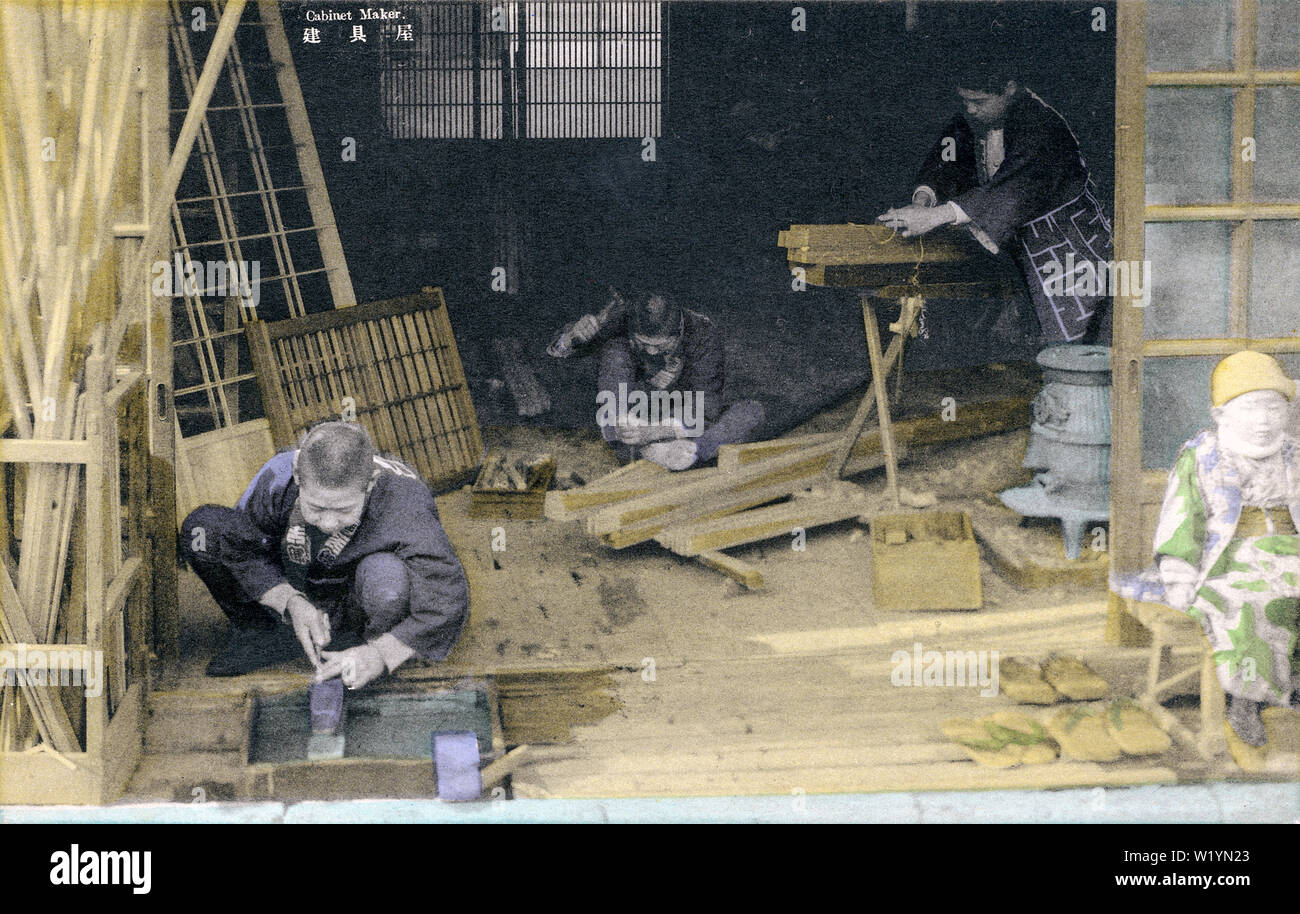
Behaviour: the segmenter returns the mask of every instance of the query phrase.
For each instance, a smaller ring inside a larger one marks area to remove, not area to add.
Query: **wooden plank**
[[[718,450],[717,465],[720,470],[729,471],[745,465],[774,457],[799,448],[813,446],[840,439],[840,433],[831,432],[805,435],[741,444],[722,445]]]
[[[177,450],[177,516],[182,519],[201,504],[234,506],[255,474],[276,452],[268,419],[257,419],[180,440]]]
[[[679,772],[656,769],[638,772],[592,774],[589,763],[552,764],[540,769],[552,796],[570,798],[630,795],[665,796],[791,795],[796,788],[805,793],[898,792],[956,790],[1036,790],[1099,786],[1131,786],[1179,782],[1175,770],[1161,765],[1091,763],[1063,761],[1003,770],[982,767],[972,762],[864,766],[854,765],[827,767],[796,766],[787,769]]]
[[[1112,570],[1117,573],[1134,573],[1146,565],[1151,544],[1142,537],[1141,383],[1143,350],[1143,309],[1117,299],[1113,306],[1111,425],[1112,429],[1112,476],[1110,496]],[[1144,107],[1146,90],[1145,4],[1119,3],[1116,9],[1115,162],[1114,215],[1114,256],[1117,261],[1140,262],[1144,259],[1145,223]]]
[[[686,556],[728,548],[788,534],[797,527],[809,528],[837,522],[869,513],[872,504],[865,492],[855,487],[856,491],[836,496],[821,496],[797,497],[788,502],[729,515],[724,518],[694,523],[668,529],[655,538],[658,542],[678,554]]]
[[[643,525],[653,521],[658,529],[637,541],[653,537],[663,530],[700,518],[725,515],[774,501],[814,484],[825,469],[838,439],[815,446],[791,451],[772,459],[712,478],[699,478],[686,485],[667,488],[614,506],[589,517],[587,521],[588,533],[619,534],[619,539],[625,539],[626,535],[643,532]],[[853,459],[846,469],[847,476],[879,467],[882,462],[878,444],[865,435],[854,448]]]
[[[31,750],[24,752],[0,752],[0,805],[66,805],[99,804],[101,800],[99,781],[87,755],[81,752],[62,753],[58,756],[39,750]]]
[[[55,464],[85,464],[92,459],[92,446],[84,441],[76,441],[41,438],[39,439],[0,439],[0,463]]]
[[[882,224],[847,224],[795,225],[778,233],[778,246],[787,248],[790,261],[820,264],[899,264],[914,263],[922,259],[933,262],[960,262],[970,259],[971,249],[958,232],[942,232],[923,240],[919,238],[905,238]]]
[[[546,517],[557,520],[574,520],[583,519],[604,508],[623,501],[660,491],[670,484],[679,485],[690,481],[717,476],[721,470],[707,467],[673,473],[648,461],[637,461],[654,467],[656,471],[642,470],[620,476],[618,481],[609,481],[615,474],[610,475],[585,486],[567,490],[557,490],[546,493]]]
[[[783,631],[751,636],[750,640],[765,645],[778,654],[801,654],[853,650],[896,643],[909,644],[918,640],[932,639],[943,635],[945,639],[966,634],[983,639],[996,631],[1015,629],[1032,630],[1046,626],[1062,626],[1088,618],[1104,621],[1107,609],[1105,600],[1040,609],[975,613],[960,616],[948,614],[923,618],[890,619],[876,625],[814,630]]]
[[[92,802],[103,804],[116,802],[123,794],[143,755],[146,714],[146,682],[138,681],[131,685],[119,703],[116,711],[106,729],[100,775],[98,781],[98,799]]]
[[[702,552],[695,556],[696,560],[710,568],[726,575],[751,590],[761,589],[764,585],[764,580],[761,572],[758,568],[732,556],[719,552]]]

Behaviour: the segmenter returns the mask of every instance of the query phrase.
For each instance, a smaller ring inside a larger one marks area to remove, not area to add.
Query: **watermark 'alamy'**
[[[598,393],[596,421],[599,426],[633,425],[656,426],[681,425],[684,437],[697,437],[703,433],[705,420],[704,391],[654,390],[648,392],[638,389],[629,391],[627,383],[619,383],[617,392],[603,390]]]
[[[151,267],[153,293],[158,296],[167,297],[182,295],[222,298],[227,297],[238,297],[243,307],[255,309],[260,301],[260,261],[196,261],[183,258],[178,252],[171,261],[155,261]]]
[[[54,885],[130,885],[134,894],[148,894],[151,889],[151,851],[82,851],[78,844],[71,844],[69,851],[56,851],[51,856],[50,882]]]
[[[921,643],[915,642],[911,654],[902,649],[894,651],[890,658],[894,666],[890,681],[897,687],[913,686],[982,687],[979,694],[983,697],[995,697],[999,689],[999,651],[950,651],[924,650]]]
[[[1150,261],[1095,261],[1084,258],[1076,258],[1073,253],[1066,253],[1064,265],[1054,259],[1042,268],[1044,292],[1050,297],[1077,296],[1105,296],[1130,298],[1143,307],[1149,304],[1151,292],[1150,280],[1151,266]]]
[[[7,685],[58,686],[83,687],[85,696],[91,698],[103,695],[103,651],[77,650],[50,650],[20,644],[10,648],[0,649],[0,683]]]

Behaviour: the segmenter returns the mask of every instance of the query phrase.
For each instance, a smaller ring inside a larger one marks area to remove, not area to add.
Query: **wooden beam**
[[[751,590],[761,589],[765,583],[761,572],[758,568],[732,556],[727,555],[721,552],[712,551],[701,553],[695,556],[696,560],[710,568],[726,575]]]
[[[790,534],[796,528],[809,528],[838,522],[870,513],[872,504],[864,490],[850,484],[841,484],[855,490],[847,493],[842,490],[823,496],[796,497],[788,502],[741,512],[718,519],[669,528],[656,537],[656,541],[680,555],[691,556]]]
[[[85,464],[92,458],[92,446],[84,441],[73,441],[41,438],[43,439],[0,439],[0,463],[41,463],[64,464]]]
[[[315,141],[277,0],[258,0],[258,9],[265,31],[270,56],[278,65],[275,70],[286,118],[296,149],[312,223],[320,227],[317,233],[323,262],[328,269],[327,276],[335,309],[357,304],[317,151]]]

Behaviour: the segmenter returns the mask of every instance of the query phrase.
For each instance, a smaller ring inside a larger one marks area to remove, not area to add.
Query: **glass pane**
[[[1148,0],[1146,18],[1147,69],[1151,71],[1231,70],[1231,11],[1233,4],[1219,0]]]
[[[1225,202],[1230,198],[1232,90],[1217,88],[1154,88],[1146,93],[1145,164],[1146,204],[1187,204]]]
[[[1260,0],[1258,10],[1257,67],[1264,69],[1289,69],[1300,68],[1300,5],[1293,0]]]
[[[1146,259],[1150,264],[1151,296],[1143,315],[1144,337],[1148,339],[1226,337],[1228,328],[1230,265],[1230,222],[1189,222],[1184,223],[1149,223],[1145,230]]]
[[[1170,468],[1181,446],[1199,430],[1210,424],[1209,374],[1220,359],[1212,357],[1152,358],[1143,359],[1142,396],[1142,456],[1144,469]]]
[[[1252,337],[1282,337],[1300,335],[1300,259],[1296,253],[1300,248],[1300,223],[1279,221],[1256,221],[1254,229],[1254,243],[1248,323],[1248,335]]]
[[[1300,89],[1292,87],[1259,88],[1256,95],[1255,131],[1257,157],[1254,169],[1254,199],[1258,202],[1290,201],[1300,199],[1300,139],[1296,136],[1300,127]]]

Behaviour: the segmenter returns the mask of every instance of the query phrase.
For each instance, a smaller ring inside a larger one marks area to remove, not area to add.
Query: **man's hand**
[[[945,205],[941,207],[923,206],[915,203],[904,207],[891,209],[877,217],[877,221],[891,228],[901,232],[903,237],[911,237],[925,234],[940,226],[953,221],[952,208]]]
[[[340,676],[345,686],[350,689],[361,688],[385,673],[386,667],[380,652],[368,643],[342,651],[333,652],[325,651],[321,654],[324,662],[317,671],[314,681],[321,682],[335,676]]]
[[[330,628],[328,616],[299,593],[291,598],[286,606],[286,613],[292,626],[296,637],[314,666],[319,669],[321,665],[321,649],[330,642]]]

